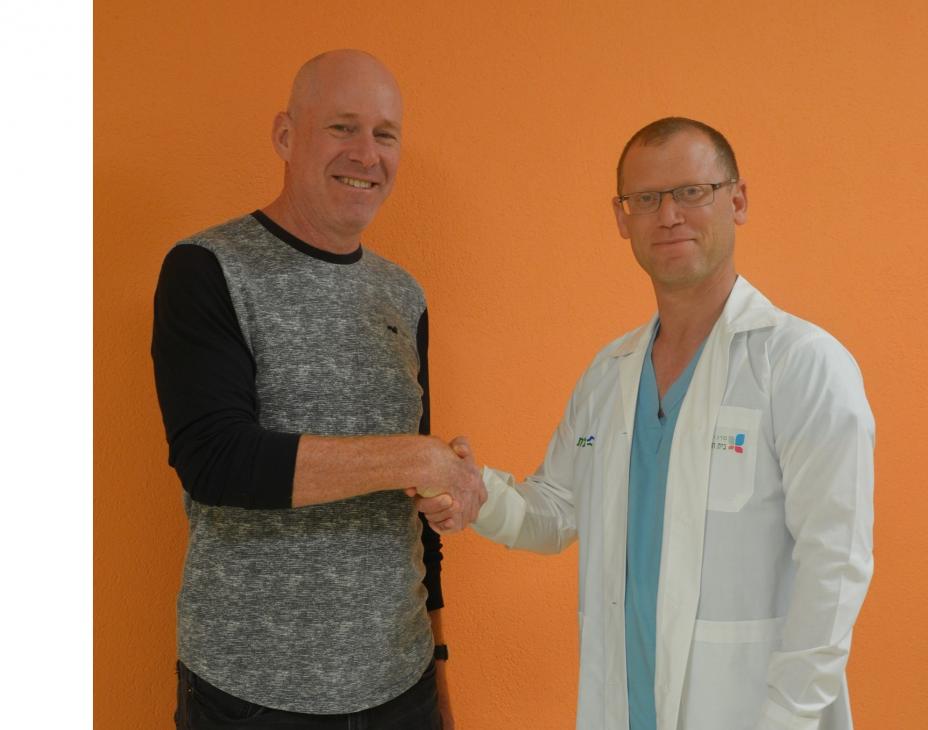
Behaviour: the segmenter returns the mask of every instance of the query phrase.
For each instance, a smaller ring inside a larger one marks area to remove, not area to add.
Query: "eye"
[[[390,144],[394,144],[399,141],[398,137],[395,133],[388,131],[375,131],[375,137],[379,140],[385,143]]]
[[[706,186],[702,185],[690,185],[679,188],[677,198],[684,202],[697,202],[703,198],[706,194]]]
[[[633,194],[630,197],[630,202],[637,206],[645,206],[652,205],[657,197],[657,193],[651,192],[642,192]]]
[[[333,124],[329,125],[328,129],[333,132],[340,136],[344,136],[353,132],[354,128],[350,125],[346,124]]]

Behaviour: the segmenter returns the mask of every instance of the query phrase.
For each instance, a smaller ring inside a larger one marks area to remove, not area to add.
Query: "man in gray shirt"
[[[285,164],[283,191],[269,206],[182,240],[166,256],[156,293],[152,353],[172,464],[182,480],[190,533],[178,608],[178,728],[226,728],[248,719],[248,727],[432,729],[452,724],[447,700],[439,701],[432,645],[440,643],[440,540],[422,523],[408,494],[449,494],[455,508],[473,518],[487,494],[463,438],[448,444],[428,435],[427,311],[421,288],[406,271],[361,246],[360,237],[392,189],[401,147],[402,102],[395,79],[379,61],[360,51],[328,52],[307,62],[296,75],[288,109],[275,117],[272,143]]]

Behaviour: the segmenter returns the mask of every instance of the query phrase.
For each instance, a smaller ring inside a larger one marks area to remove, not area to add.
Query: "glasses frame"
[[[618,196],[618,201],[626,215],[632,216],[653,214],[659,211],[665,195],[670,194],[673,198],[675,202],[686,208],[704,207],[713,204],[716,191],[727,185],[736,184],[738,179],[734,178],[715,183],[692,183],[665,190],[657,191],[639,191],[625,195]],[[625,202],[634,195],[639,195],[644,193],[655,194],[659,196],[657,205],[654,209],[644,212],[631,212]],[[707,185],[711,188],[711,196],[708,201],[695,205],[688,205],[680,200],[679,196],[684,189],[696,186],[704,186]]]

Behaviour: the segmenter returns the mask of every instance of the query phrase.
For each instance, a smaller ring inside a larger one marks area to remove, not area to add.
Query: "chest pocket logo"
[[[729,406],[721,406],[713,435],[708,500],[708,509],[717,511],[734,512],[741,510],[754,493],[756,461],[759,442],[760,410]]]

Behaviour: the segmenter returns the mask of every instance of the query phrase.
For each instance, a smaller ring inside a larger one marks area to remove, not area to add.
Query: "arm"
[[[421,493],[449,493],[462,502],[469,502],[482,491],[482,484],[477,470],[455,454],[449,446],[435,437],[411,435],[342,437],[304,436],[300,436],[293,482],[292,506],[297,507],[334,501],[381,490],[414,488]]]
[[[440,538],[420,513],[422,527],[421,540],[423,547],[423,563],[425,570],[423,582],[427,592],[426,610],[439,617],[438,610],[444,606],[441,581],[442,542]],[[422,394],[422,412],[419,425],[419,433],[425,436],[430,434],[430,391],[428,349],[429,336],[428,313],[427,309],[422,312],[417,329],[417,349],[419,357],[419,368],[418,379]]]
[[[200,246],[184,245],[174,248],[165,259],[156,293],[152,348],[157,388],[170,449],[168,458],[192,498],[205,504],[265,509],[298,507],[341,499],[384,489],[414,488],[451,492],[464,501],[483,491],[477,471],[456,456],[447,445],[434,437],[407,435],[348,437],[311,436],[270,431],[259,426],[254,361],[242,335],[222,272],[214,255]]]
[[[450,694],[447,681],[446,662],[442,660],[436,660],[435,663],[438,698],[438,704],[442,719],[442,730],[454,730],[454,722],[452,709],[450,701]],[[441,610],[434,610],[429,612],[434,643],[437,645],[446,643],[443,632]]]
[[[157,391],[169,448],[169,464],[176,469],[185,490],[196,500],[204,504],[255,508],[289,508],[299,436],[260,428],[255,384],[255,363],[243,337],[219,263],[210,251],[195,245],[181,245],[169,252],[163,263],[154,299],[154,319],[151,348]]]
[[[873,469],[874,424],[856,364],[840,344],[826,335],[818,333],[792,346],[782,359],[772,365],[772,406],[776,448],[782,472],[787,527],[794,538],[795,585],[786,617],[781,649],[773,654],[768,669],[768,697],[757,730],[817,730],[822,711],[838,697],[850,646],[852,629],[866,593],[872,571]]]
[[[441,582],[442,543],[440,535],[434,531],[422,514],[419,514],[422,526],[423,560],[425,571],[423,582],[427,590],[426,608],[429,613],[434,645],[446,644],[442,626],[442,609],[444,605]],[[430,391],[428,351],[429,336],[428,319],[428,311],[424,310],[417,329],[417,346],[420,364],[418,378],[422,393],[422,415],[419,426],[419,433],[427,436],[430,432]],[[436,661],[436,683],[438,695],[438,703],[444,730],[454,730],[454,720],[451,708],[445,661]]]

